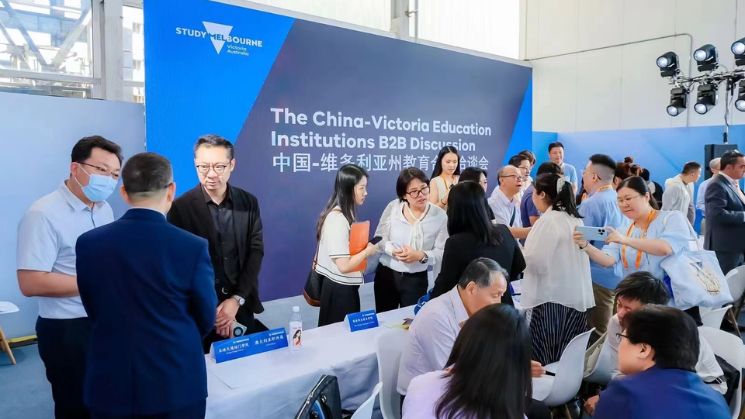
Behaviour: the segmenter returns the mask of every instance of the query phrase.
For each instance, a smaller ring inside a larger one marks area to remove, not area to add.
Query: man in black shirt
[[[246,326],[248,333],[258,330],[253,314],[263,312],[258,290],[258,276],[264,252],[262,230],[258,201],[253,195],[227,183],[235,166],[233,145],[227,140],[216,135],[205,135],[197,140],[194,151],[196,167],[200,184],[174,201],[167,217],[171,223],[208,240],[210,253],[215,272],[215,287],[219,304],[217,308],[215,328],[204,341],[204,349],[207,353],[212,342],[232,337],[234,321]]]

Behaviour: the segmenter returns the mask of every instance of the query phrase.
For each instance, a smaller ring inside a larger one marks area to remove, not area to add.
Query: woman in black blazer
[[[525,261],[518,244],[505,225],[493,225],[487,214],[485,192],[479,184],[471,181],[465,181],[454,185],[448,195],[448,229],[449,237],[446,242],[442,259],[441,271],[435,281],[431,298],[444,294],[456,285],[466,266],[475,258],[486,257],[494,260],[507,270],[510,276],[509,281],[516,280],[525,267]],[[513,304],[509,293],[503,297],[503,303]]]

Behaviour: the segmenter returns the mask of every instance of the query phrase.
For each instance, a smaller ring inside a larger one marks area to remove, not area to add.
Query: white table
[[[282,419],[294,417],[308,393],[322,374],[335,375],[338,379],[344,409],[355,409],[369,396],[378,379],[378,372],[375,348],[378,336],[400,326],[404,318],[414,318],[413,306],[378,314],[380,324],[378,328],[351,333],[343,322],[304,331],[303,348],[294,352],[287,348],[217,364],[210,356],[206,358],[208,383],[207,418],[240,417]]]

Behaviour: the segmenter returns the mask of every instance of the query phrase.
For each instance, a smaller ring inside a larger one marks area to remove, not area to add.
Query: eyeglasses
[[[617,198],[617,201],[620,206],[621,205],[625,203],[628,203],[634,199],[643,196],[641,195],[636,195],[634,196],[621,197]]]
[[[121,174],[117,171],[112,171],[104,167],[83,162],[78,162],[78,164],[88,166],[95,169],[96,173],[101,175],[108,176],[115,180],[118,180]]]
[[[413,199],[418,197],[421,195],[428,195],[430,190],[429,186],[424,186],[424,187],[420,189],[407,192],[406,195],[407,195]]]
[[[197,170],[200,174],[205,174],[209,173],[210,169],[214,170],[218,174],[223,174],[230,165],[229,163],[215,163],[213,164],[196,164],[195,166]]]
[[[616,333],[616,338],[620,341],[622,337],[628,339],[629,339],[628,336],[621,333]]]

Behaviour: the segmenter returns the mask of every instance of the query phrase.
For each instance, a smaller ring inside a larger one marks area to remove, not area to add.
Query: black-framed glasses
[[[429,186],[425,186],[421,188],[420,189],[407,192],[406,191],[406,195],[407,195],[413,199],[418,197],[421,195],[428,195],[430,190]]]
[[[200,174],[208,174],[211,169],[215,171],[215,173],[219,174],[223,174],[230,165],[229,161],[228,163],[201,164],[196,164],[195,166],[197,170]]]
[[[624,333],[616,333],[616,338],[620,341],[622,337],[628,339],[628,336],[623,334]]]
[[[115,180],[118,180],[120,176],[119,172],[112,171],[104,167],[84,162],[78,162],[78,164],[84,165],[95,169],[97,173],[103,175],[108,176]]]

